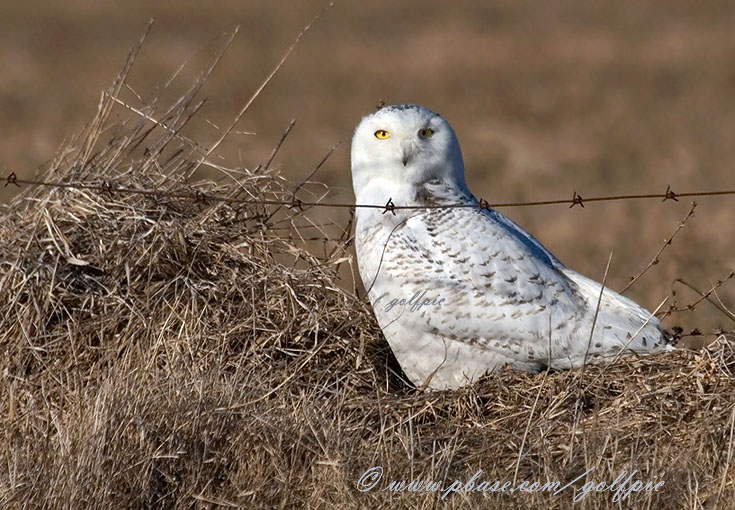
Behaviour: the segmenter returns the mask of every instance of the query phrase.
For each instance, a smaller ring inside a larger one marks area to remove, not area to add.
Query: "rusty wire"
[[[520,207],[569,204],[570,209],[577,205],[584,207],[585,203],[609,201],[655,199],[659,199],[663,202],[670,200],[677,201],[681,198],[720,196],[735,195],[735,190],[713,190],[676,193],[668,185],[665,192],[658,193],[598,196],[585,198],[574,191],[571,198],[522,202],[505,202],[491,203],[481,198],[477,204],[458,203],[454,204],[411,206],[413,205],[395,205],[391,198],[384,204],[367,204],[333,203],[303,201],[293,196],[291,200],[258,200],[221,196],[196,190],[188,192],[176,192],[153,189],[139,189],[121,186],[106,180],[98,182],[59,182],[31,179],[21,179],[13,172],[6,176],[0,176],[0,182],[5,181],[5,186],[14,185],[19,187],[23,185],[53,187],[70,189],[93,190],[108,194],[117,193],[184,199],[188,198],[198,202],[211,201],[249,205],[274,205],[300,209],[305,207],[358,208],[382,209],[383,213],[390,212],[395,214],[395,210],[429,209],[474,208],[484,209],[510,207]]]

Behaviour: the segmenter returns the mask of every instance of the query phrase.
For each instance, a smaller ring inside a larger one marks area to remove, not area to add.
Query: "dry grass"
[[[339,282],[340,266],[348,264],[347,238],[322,244],[320,257],[300,240],[304,215],[295,210],[168,197],[52,188],[27,188],[0,212],[0,382],[0,498],[5,508],[206,508],[225,507],[270,508],[569,508],[575,492],[494,494],[460,493],[442,499],[440,494],[381,491],[358,492],[355,485],[363,472],[375,465],[386,469],[381,490],[393,479],[467,480],[480,468],[483,480],[570,481],[592,468],[583,480],[612,481],[624,470],[639,470],[641,480],[665,480],[661,492],[633,495],[620,506],[609,492],[589,494],[577,508],[724,508],[735,499],[733,432],[735,425],[735,344],[723,336],[707,351],[657,355],[579,371],[532,375],[504,371],[461,391],[419,393],[405,382],[368,308]],[[105,98],[87,132],[52,164],[45,177],[61,182],[108,181],[135,188],[190,193],[193,189],[241,198],[288,199],[292,188],[273,171],[238,169],[229,181],[189,183],[185,178],[202,154],[178,134],[198,111],[197,96],[208,75],[201,76],[179,102],[165,107],[153,100],[143,110],[169,127],[156,127],[113,102],[127,77],[128,65]]]

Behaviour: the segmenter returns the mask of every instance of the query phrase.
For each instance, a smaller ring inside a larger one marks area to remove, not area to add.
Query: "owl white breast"
[[[360,274],[378,322],[404,372],[416,386],[438,389],[456,388],[507,364],[522,370],[537,371],[547,367],[558,369],[575,367],[626,352],[640,352],[669,348],[667,336],[657,319],[634,302],[606,288],[600,301],[601,285],[567,268],[530,234],[498,212],[481,208],[465,183],[463,159],[457,138],[449,123],[434,112],[417,105],[387,106],[363,118],[353,136],[351,156],[353,185],[357,204],[388,204],[420,207],[390,211],[372,208],[357,208],[356,247]],[[452,204],[466,204],[464,208],[440,208]],[[598,299],[601,307],[594,322]]]

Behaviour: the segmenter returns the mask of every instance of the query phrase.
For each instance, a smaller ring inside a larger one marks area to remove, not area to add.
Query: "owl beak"
[[[412,159],[413,155],[413,147],[408,143],[406,143],[401,145],[401,159],[404,167],[406,167],[408,162]]]

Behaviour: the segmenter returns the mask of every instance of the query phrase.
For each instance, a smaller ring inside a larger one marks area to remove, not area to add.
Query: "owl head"
[[[463,160],[457,138],[450,124],[438,114],[422,106],[416,105],[396,105],[384,107],[364,117],[356,128],[352,141],[351,162],[354,192],[359,203],[383,203],[389,195],[396,204],[410,202],[416,191],[429,181],[438,181],[462,190],[466,189]]]

